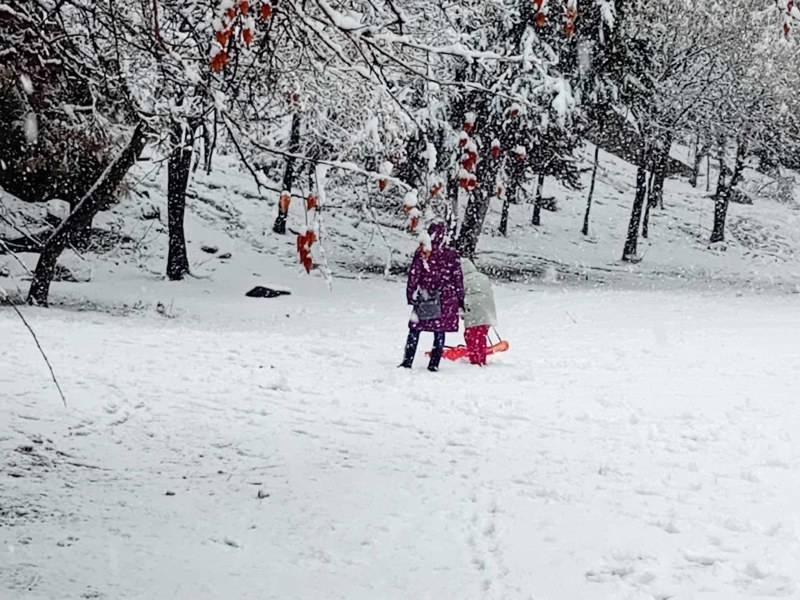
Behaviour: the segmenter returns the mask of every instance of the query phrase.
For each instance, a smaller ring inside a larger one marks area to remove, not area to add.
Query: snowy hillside
[[[547,181],[543,195],[556,197],[558,212],[542,211],[542,226],[530,226],[532,204],[511,205],[508,237],[496,233],[502,204],[498,199],[490,207],[485,234],[479,242],[477,264],[497,279],[544,284],[591,285],[662,288],[734,285],[741,289],[795,291],[800,280],[800,204],[781,204],[769,195],[768,179],[750,169],[744,187],[757,196],[754,205],[732,204],[729,213],[728,240],[723,248],[709,248],[708,240],[713,213],[713,201],[705,190],[705,172],[697,190],[682,179],[667,179],[664,209],[652,211],[650,240],[641,240],[642,262],[630,265],[619,260],[634,192],[635,167],[602,151],[589,237],[580,235],[587,190],[572,191]],[[259,192],[250,175],[231,167],[217,166],[209,175],[198,170],[189,188],[187,234],[190,262],[195,276],[222,276],[244,251],[277,258],[289,271],[279,277],[288,282],[301,274],[294,235],[279,236],[270,231],[277,211],[277,194],[263,189]],[[335,278],[391,274],[390,278],[403,275],[417,242],[405,230],[405,221],[394,197],[368,193],[366,189],[342,191],[334,187],[324,211],[321,264],[326,261]],[[123,270],[137,279],[159,280],[163,272],[166,253],[166,169],[144,162],[136,175],[133,196],[98,216],[94,225],[103,233],[100,253],[80,256],[67,249],[60,262],[81,272],[92,268],[94,280],[124,284],[129,279],[120,275]],[[295,198],[290,211],[289,230],[299,231],[306,225],[302,201]],[[22,269],[11,256],[0,255],[0,268],[24,278]],[[584,170],[590,167],[591,146],[582,153]],[[216,253],[203,252],[202,246],[218,249]],[[588,186],[589,172],[583,173],[584,183]],[[712,192],[717,173],[712,169]],[[219,259],[230,251],[232,258]],[[26,284],[16,281],[21,291]]]

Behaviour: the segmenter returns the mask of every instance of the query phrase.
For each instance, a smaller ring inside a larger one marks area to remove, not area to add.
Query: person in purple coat
[[[444,222],[438,221],[431,224],[428,230],[431,241],[430,252],[426,252],[422,246],[416,250],[409,272],[406,292],[408,304],[414,306],[415,310],[409,323],[409,331],[405,347],[405,355],[401,367],[411,369],[421,332],[425,331],[434,332],[434,342],[428,367],[429,371],[436,372],[444,349],[446,332],[457,332],[459,325],[459,308],[463,306],[464,298],[464,284],[459,256],[456,251],[444,245],[446,226]],[[425,320],[418,317],[417,312],[422,310],[418,303],[421,298],[436,297],[437,291],[439,296],[438,316]]]

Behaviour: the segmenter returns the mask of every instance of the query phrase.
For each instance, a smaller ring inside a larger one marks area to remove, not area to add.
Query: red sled
[[[469,353],[468,348],[464,345],[461,345],[453,347],[446,347],[443,352],[442,357],[448,360],[455,361],[468,357]],[[488,346],[486,352],[487,356],[506,351],[509,349],[509,344],[506,340],[501,340],[496,343]],[[431,356],[431,351],[426,352],[426,356]]]

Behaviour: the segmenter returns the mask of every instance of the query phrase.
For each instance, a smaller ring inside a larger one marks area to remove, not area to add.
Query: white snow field
[[[320,278],[293,278],[294,295],[270,300],[244,298],[242,281],[127,282],[145,298],[165,300],[163,314],[150,310],[121,315],[69,309],[23,309],[48,354],[70,404],[63,407],[29,333],[11,310],[0,310],[0,595],[4,599],[534,599],[538,600],[799,598],[800,594],[800,359],[797,297],[768,294],[737,295],[730,291],[627,291],[498,286],[501,331],[512,347],[484,369],[446,362],[438,375],[427,372],[421,349],[413,372],[396,369],[405,333],[404,289],[399,283],[336,281],[331,292]],[[54,293],[68,297],[79,285],[59,284]],[[122,284],[106,294],[131,297]]]

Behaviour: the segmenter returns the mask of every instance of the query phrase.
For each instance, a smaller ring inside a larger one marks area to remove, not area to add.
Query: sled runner
[[[469,357],[469,352],[466,345],[459,345],[457,346],[446,346],[442,354],[442,358],[452,361],[456,361]],[[488,346],[486,352],[487,356],[507,351],[509,348],[509,344],[506,340],[502,340],[495,330],[495,334],[498,338],[497,342]],[[431,356],[431,351],[426,352],[426,356]]]

